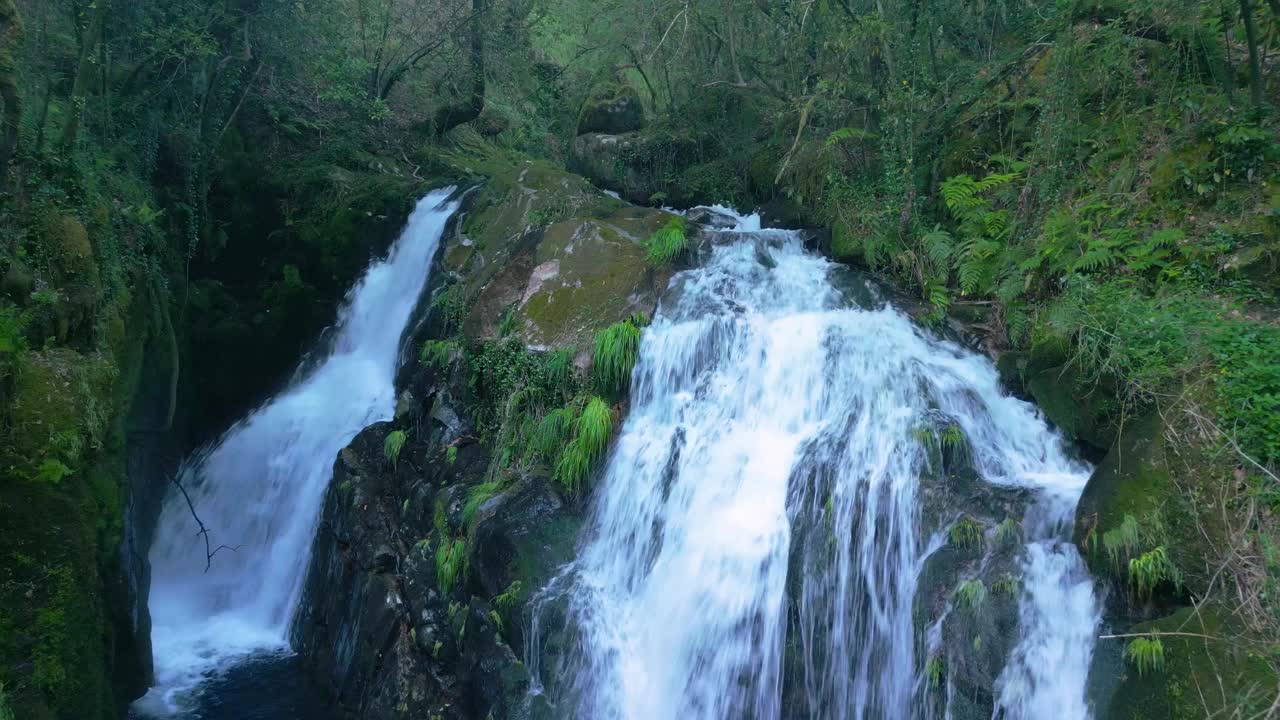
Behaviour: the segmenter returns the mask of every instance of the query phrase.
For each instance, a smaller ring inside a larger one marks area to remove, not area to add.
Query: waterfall
[[[287,630],[298,601],[320,507],[336,455],[368,424],[391,418],[394,408],[394,379],[403,334],[427,282],[430,265],[449,217],[459,207],[450,188],[431,192],[419,202],[386,259],[373,264],[350,293],[341,309],[331,345],[322,357],[307,365],[285,390],[230,428],[217,442],[188,459],[180,474],[193,508],[208,529],[212,547],[226,546],[207,561],[205,541],[182,493],[170,492],[163,507],[150,560],[154,575],[150,599],[157,685],[136,706],[144,713],[158,715],[186,712],[202,682],[257,653],[287,651]]]
[[[1087,718],[1083,692],[1099,611],[1081,561],[1068,539],[1070,518],[1088,475],[1032,406],[1006,394],[990,361],[916,326],[863,282],[851,282],[830,262],[804,250],[798,233],[759,229],[758,218],[748,217],[731,230],[707,233],[712,247],[702,266],[677,274],[642,342],[632,380],[631,409],[600,478],[578,557],[531,601],[529,662],[534,679],[531,701],[548,703],[557,717],[637,720],[808,717],[825,719],[926,717],[925,653],[940,643],[941,623],[920,629],[912,615],[923,565],[946,542],[943,529],[925,527],[923,487],[938,461],[922,431],[944,421],[963,431],[969,463],[981,484],[1031,498],[1014,545],[1023,574],[1017,611],[1018,639],[995,685],[997,716]]]

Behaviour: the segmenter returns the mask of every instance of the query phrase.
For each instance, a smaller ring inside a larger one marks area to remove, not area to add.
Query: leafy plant
[[[420,362],[429,367],[440,370],[448,369],[459,352],[459,346],[456,341],[438,340],[427,340],[423,345],[419,355]]]
[[[670,263],[686,251],[688,247],[688,242],[686,234],[686,223],[683,217],[673,215],[664,226],[652,234],[647,241],[648,253],[648,261],[654,265],[662,265]]]
[[[613,414],[607,403],[599,398],[592,398],[574,423],[575,435],[573,439],[564,449],[555,468],[554,477],[565,489],[576,495],[580,493],[591,470],[593,465],[603,454],[612,433]]]
[[[619,395],[625,391],[630,381],[631,374],[639,354],[641,331],[629,321],[621,321],[603,330],[596,336],[593,356],[594,372],[597,384],[603,392]]]
[[[945,675],[945,662],[942,656],[938,655],[934,655],[929,658],[925,667],[925,675],[927,679],[929,687],[936,690],[940,688]]]
[[[384,458],[394,466],[398,465],[398,459],[407,439],[406,432],[399,430],[395,430],[388,434],[384,441],[383,448]]]
[[[1139,674],[1144,676],[1150,673],[1164,671],[1164,651],[1162,641],[1157,637],[1139,637],[1131,640],[1126,647],[1126,659],[1138,669]]]
[[[436,564],[437,578],[442,595],[449,596],[466,567],[466,541],[462,539],[456,539],[442,538],[436,554]]]
[[[36,478],[39,482],[55,485],[61,483],[62,480],[73,472],[71,468],[59,460],[50,458],[43,461],[37,469]]]
[[[1017,543],[1020,539],[1021,532],[1019,524],[1012,517],[1006,517],[996,526],[995,533],[995,539],[997,543],[1004,545],[1011,545]]]
[[[953,523],[949,530],[949,537],[951,545],[960,548],[969,548],[982,546],[984,534],[984,527],[981,522],[968,515]]]
[[[1139,523],[1132,515],[1126,514],[1119,526],[1103,533],[1102,538],[1102,544],[1111,562],[1119,568],[1124,557],[1130,557],[1137,554],[1141,540]]]
[[[1157,586],[1163,582],[1168,582],[1176,586],[1181,586],[1182,576],[1180,571],[1169,558],[1163,546],[1159,546],[1129,561],[1128,575],[1131,587],[1139,598],[1149,598]]]
[[[458,450],[457,446],[451,445],[446,449],[445,458],[446,464],[450,466],[454,465],[457,460]]]
[[[461,515],[463,524],[469,527],[481,505],[499,492],[502,486],[500,482],[492,481],[475,485],[470,488]]]
[[[980,607],[985,602],[987,591],[985,585],[981,579],[976,578],[963,581],[959,584],[954,592],[954,596],[957,606],[963,609],[971,611]]]
[[[991,590],[993,594],[998,595],[1014,596],[1017,594],[1019,583],[1018,579],[1010,573],[1004,573],[992,583]]]

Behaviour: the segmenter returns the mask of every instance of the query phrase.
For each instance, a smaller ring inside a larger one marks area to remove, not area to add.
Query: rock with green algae
[[[473,298],[463,329],[472,341],[493,338],[505,325],[530,347],[585,350],[597,331],[634,313],[652,314],[670,271],[648,265],[646,239],[670,219],[667,212],[630,206],[601,193],[582,178],[530,160],[492,176],[476,198],[460,232],[449,238],[443,252],[443,267],[460,277],[468,296]]]
[[[1011,357],[1002,371],[1005,375],[1007,384],[1023,389],[1036,403],[1045,416],[1070,439],[1082,441],[1100,452],[1107,450],[1116,439],[1118,404],[1111,389],[1102,383],[1087,384],[1076,362],[1072,359],[1069,347],[1064,341],[1051,339],[1035,344],[1028,352]],[[1013,374],[1016,370],[1016,381],[1009,381]]]
[[[1268,717],[1280,683],[1280,676],[1264,654],[1264,648],[1219,608],[1207,605],[1198,609],[1184,608],[1166,617],[1132,626],[1124,634],[1149,633],[1183,633],[1179,635],[1156,635],[1162,647],[1160,667],[1141,672],[1131,663],[1116,660],[1131,638],[1103,639],[1095,655],[1095,674],[1102,674],[1099,669],[1104,663],[1120,669],[1112,674],[1113,685],[1096,706],[1097,720],[1189,720],[1208,717]]]
[[[1195,513],[1186,498],[1221,483],[1222,473],[1229,474],[1207,449],[1190,442],[1171,443],[1168,424],[1157,409],[1127,421],[1110,451],[1095,468],[1077,506],[1074,537],[1094,575],[1110,585],[1108,612],[1114,617],[1134,619],[1147,616],[1163,603],[1180,601],[1182,593],[1200,594],[1206,587],[1205,558],[1214,557],[1213,545],[1224,543],[1225,532],[1217,513]],[[1129,559],[1161,546],[1181,573],[1182,587],[1163,586],[1164,592],[1141,601],[1132,594],[1127,573]],[[1106,549],[1108,533],[1116,538],[1129,517],[1140,535],[1136,543],[1113,556]]]

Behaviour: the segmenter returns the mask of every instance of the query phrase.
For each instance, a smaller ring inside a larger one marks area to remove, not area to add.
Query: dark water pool
[[[194,692],[192,710],[166,717],[184,720],[338,720],[338,715],[324,699],[323,693],[305,678],[295,656],[268,655],[249,659],[204,684]],[[130,714],[130,720],[152,720],[151,716],[137,711]]]

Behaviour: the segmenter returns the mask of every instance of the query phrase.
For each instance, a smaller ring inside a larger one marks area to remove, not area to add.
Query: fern
[[[1122,556],[1132,556],[1137,553],[1140,542],[1140,528],[1137,521],[1132,515],[1126,514],[1120,526],[1107,531],[1102,536],[1102,544],[1109,558],[1114,565],[1119,567],[1122,561]]]
[[[934,268],[941,272],[945,272],[950,268],[952,255],[954,250],[954,241],[950,233],[936,225],[934,229],[921,239],[927,255]]]

